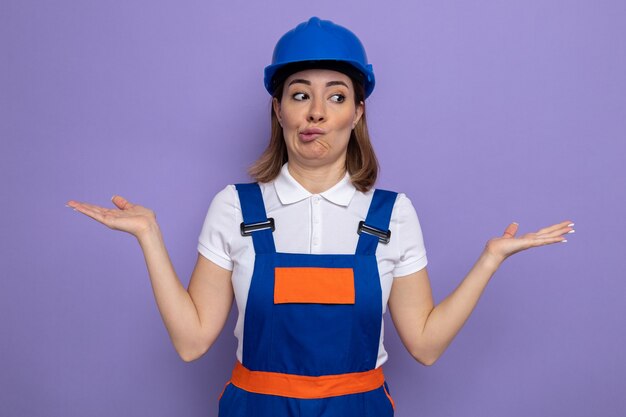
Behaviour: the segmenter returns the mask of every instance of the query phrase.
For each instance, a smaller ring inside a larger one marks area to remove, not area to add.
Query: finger
[[[544,234],[552,232],[559,229],[560,228],[564,227],[568,227],[570,225],[574,225],[573,221],[567,220],[544,228],[537,231],[537,234]]]
[[[503,236],[503,237],[507,237],[509,238],[514,237],[516,232],[517,232],[519,226],[518,223],[512,222],[514,223],[509,224],[505,230]]]
[[[532,242],[532,246],[536,247],[537,246],[541,246],[562,242],[567,242],[566,238],[562,236],[557,236],[555,237],[541,237],[543,238],[536,237]]]
[[[543,238],[550,237],[555,237],[567,234],[575,233],[575,229],[571,226],[568,225],[554,230],[550,232],[546,233],[538,233],[534,235],[537,237]]]
[[[111,199],[111,200],[115,206],[122,210],[129,209],[133,207],[133,205],[124,198],[120,196],[116,195],[114,195]]]
[[[93,210],[98,212],[102,212],[109,209],[107,209],[107,208],[92,204],[81,202],[74,202],[73,208],[77,209],[80,208],[88,209]]]
[[[79,204],[74,207],[75,210],[92,218],[104,224],[104,218],[102,210],[97,206],[93,207],[83,204]]]
[[[80,205],[89,205],[89,204],[73,200],[69,200],[66,204],[66,207],[75,208]]]
[[[106,219],[112,219],[118,216],[121,211],[117,209],[112,209],[103,207],[96,205],[85,203],[76,203],[74,209],[88,215],[93,218],[108,225],[111,222]]]
[[[574,233],[574,223],[563,222],[556,225],[552,226],[554,227],[545,228],[543,232],[541,231],[535,233],[536,236],[543,237],[551,237],[558,236],[562,235],[566,233]]]

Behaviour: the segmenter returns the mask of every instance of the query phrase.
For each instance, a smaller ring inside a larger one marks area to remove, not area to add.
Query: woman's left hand
[[[515,236],[519,226],[517,223],[512,223],[505,229],[504,233],[501,237],[490,239],[486,245],[485,250],[490,254],[494,256],[502,262],[508,257],[518,252],[534,247],[546,245],[566,241],[564,235],[573,231],[574,222],[568,220],[541,229],[536,232],[528,233],[518,237]]]

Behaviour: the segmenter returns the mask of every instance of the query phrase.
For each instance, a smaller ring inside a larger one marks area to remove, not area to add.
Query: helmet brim
[[[264,82],[266,89],[272,96],[276,90],[291,74],[308,69],[328,69],[344,73],[354,80],[362,84],[364,88],[366,98],[370,95],[374,88],[375,84],[375,80],[371,64],[364,68],[359,62],[341,60],[327,59],[321,59],[319,60],[307,60],[283,63],[276,63],[265,68],[264,75],[265,73]]]

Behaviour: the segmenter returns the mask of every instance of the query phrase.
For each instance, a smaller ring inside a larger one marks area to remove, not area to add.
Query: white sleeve
[[[422,231],[416,211],[408,197],[403,194],[399,194],[397,202],[397,222],[396,229],[399,245],[399,257],[397,262],[393,271],[393,276],[398,277],[405,276],[423,269],[427,264],[426,250],[424,243]]]
[[[236,214],[239,209],[238,197],[234,185],[229,185],[216,195],[210,205],[199,237],[198,248],[199,253],[216,264],[228,270],[233,270],[233,262],[230,255],[231,251],[231,241],[234,233],[239,230],[236,221]]]

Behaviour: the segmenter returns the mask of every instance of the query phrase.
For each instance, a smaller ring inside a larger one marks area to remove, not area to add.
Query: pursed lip
[[[325,132],[323,129],[319,128],[308,128],[301,130],[298,134],[298,135],[302,140],[307,141],[313,140],[320,136],[324,134]]]

